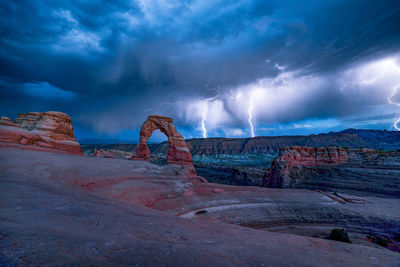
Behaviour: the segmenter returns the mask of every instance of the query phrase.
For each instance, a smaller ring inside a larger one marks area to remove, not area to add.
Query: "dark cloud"
[[[400,6],[396,0],[320,1],[315,0],[301,1],[185,1],[86,1],[17,0],[0,2],[0,81],[1,113],[13,117],[18,112],[37,110],[61,109],[71,115],[78,125],[100,131],[116,132],[128,128],[137,128],[147,114],[146,110],[166,101],[178,103],[215,96],[218,92],[222,95],[247,84],[255,83],[259,79],[275,79],[284,71],[312,77],[328,77],[337,75],[354,65],[370,60],[381,58],[398,52],[400,43]],[[354,94],[344,94],[338,90],[336,83],[325,82],[322,88],[301,99],[302,104],[290,113],[282,111],[273,118],[267,114],[258,116],[260,120],[282,122],[312,118],[346,117],[362,111],[362,106],[373,104],[363,96],[363,104],[354,105]],[[182,127],[191,127],[190,123],[178,116],[179,105],[160,105],[155,111],[174,116]],[[229,123],[240,126],[246,123],[235,117]],[[74,97],[53,97],[67,94]],[[235,113],[227,108],[229,114]]]

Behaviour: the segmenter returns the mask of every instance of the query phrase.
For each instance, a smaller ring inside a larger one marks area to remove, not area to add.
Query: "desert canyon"
[[[189,266],[399,266],[400,216],[400,152],[390,150],[400,142],[400,135],[396,132],[384,132],[388,137],[380,143],[374,141],[375,147],[368,146],[368,142],[376,133],[356,132],[351,130],[342,133],[297,137],[266,137],[243,139],[197,139],[185,141],[175,127],[171,118],[159,116],[149,116],[142,127],[138,145],[79,145],[74,135],[72,122],[68,115],[60,112],[33,112],[19,115],[14,121],[2,116],[0,123],[0,266],[36,265],[78,265],[111,266],[120,265]],[[335,227],[347,230],[351,243],[329,240],[328,236]],[[145,144],[155,129],[161,130],[168,138],[167,142],[159,144]],[[357,148],[362,143],[365,148]]]

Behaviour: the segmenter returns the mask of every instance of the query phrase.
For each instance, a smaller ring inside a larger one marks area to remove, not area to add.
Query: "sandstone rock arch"
[[[143,160],[148,161],[150,157],[150,151],[146,144],[149,139],[154,131],[158,129],[166,135],[169,143],[169,147],[167,157],[167,163],[172,164],[189,165],[193,168],[192,156],[183,137],[176,129],[173,123],[173,118],[156,115],[150,115],[144,123],[140,131],[140,139],[137,148],[136,154],[132,159],[139,160]]]

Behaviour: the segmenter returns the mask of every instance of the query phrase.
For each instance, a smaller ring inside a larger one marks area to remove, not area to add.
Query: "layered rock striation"
[[[200,155],[242,155],[257,154],[261,155],[266,154],[275,154],[285,147],[298,146],[321,147],[345,147],[357,149],[359,147],[380,150],[397,150],[400,146],[400,131],[372,130],[348,129],[343,131],[319,134],[315,134],[302,136],[270,136],[250,138],[199,138],[186,140],[187,145],[193,156]],[[166,153],[168,144],[166,142],[160,144],[152,149],[152,153]]]
[[[291,187],[292,184],[300,183],[301,181],[295,173],[301,172],[303,167],[330,166],[344,163],[348,161],[348,156],[347,152],[344,148],[326,147],[319,148],[294,146],[282,149],[279,154],[279,156],[274,159],[271,165],[270,171],[264,182],[264,186],[278,188]]]
[[[55,152],[61,152],[73,154],[82,154],[81,148],[74,135],[71,117],[66,114],[61,112],[51,111],[49,112],[32,112],[20,114],[13,123],[8,117],[1,117],[0,122],[0,146],[29,145],[31,150],[38,150],[49,149]]]
[[[302,147],[290,147],[281,150],[278,157],[273,160],[269,172],[265,173],[263,184],[266,187],[281,188],[303,188],[308,189],[350,193],[374,195],[379,196],[393,196],[400,197],[400,151],[381,151],[365,149],[352,149],[329,147],[320,148]]]

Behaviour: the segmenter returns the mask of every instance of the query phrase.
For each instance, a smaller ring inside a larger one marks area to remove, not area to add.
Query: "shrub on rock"
[[[347,231],[342,228],[336,228],[332,230],[328,238],[328,239],[338,241],[344,242],[351,243],[350,239],[349,239]]]

